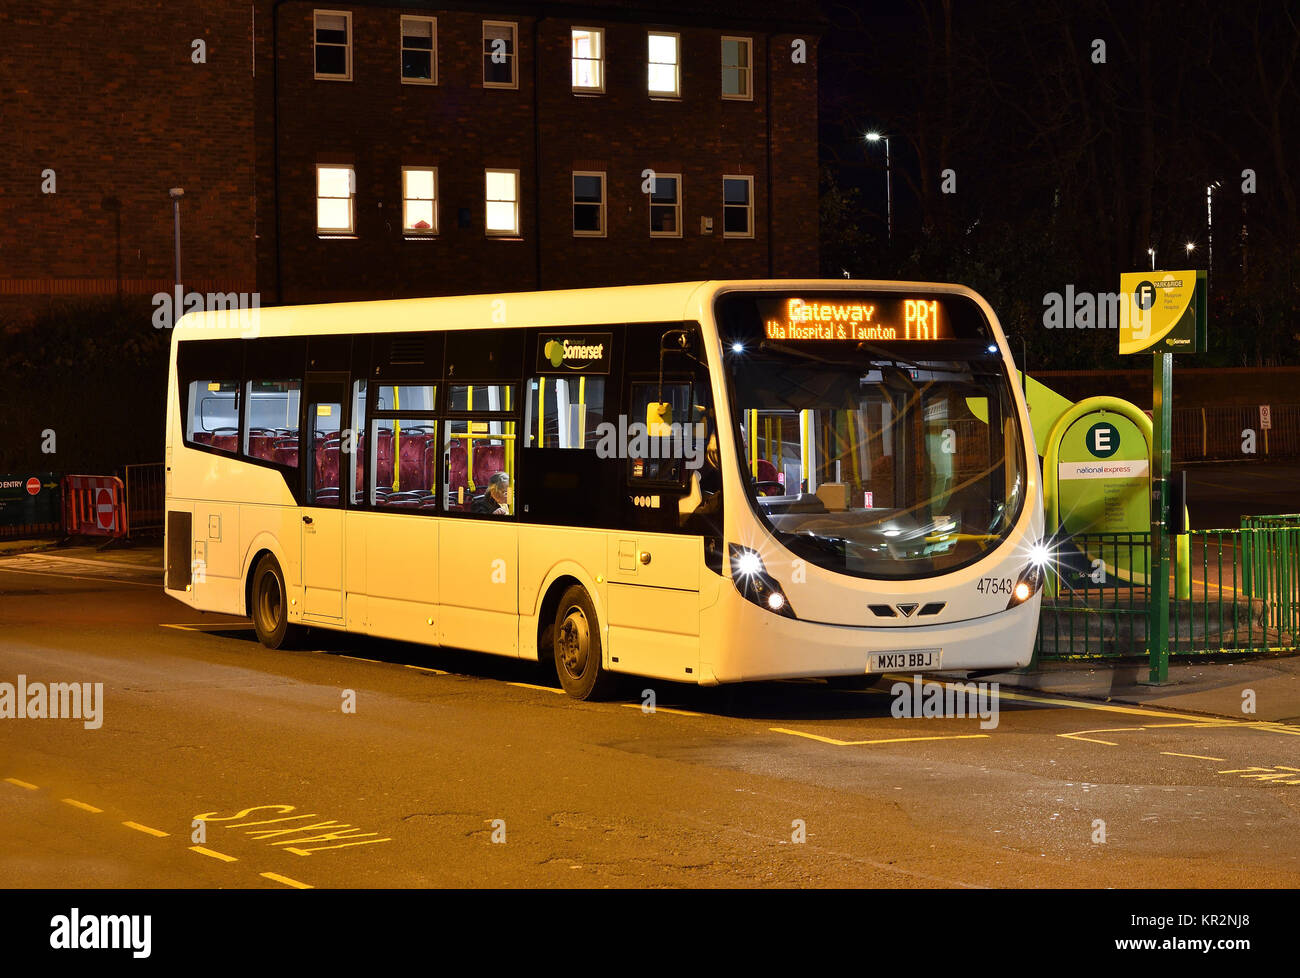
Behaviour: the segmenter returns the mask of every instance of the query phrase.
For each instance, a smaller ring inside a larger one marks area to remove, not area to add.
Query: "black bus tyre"
[[[604,668],[602,661],[603,649],[600,637],[599,621],[589,595],[581,585],[573,585],[565,591],[557,607],[555,624],[552,633],[552,645],[557,675],[564,690],[571,696],[580,700],[596,700],[606,698],[613,692],[617,684],[617,677]]]
[[[288,620],[289,601],[282,571],[275,557],[266,553],[258,562],[254,570],[250,592],[250,613],[258,640],[269,649],[289,649],[295,647],[301,639],[304,629],[300,626],[290,624]]]

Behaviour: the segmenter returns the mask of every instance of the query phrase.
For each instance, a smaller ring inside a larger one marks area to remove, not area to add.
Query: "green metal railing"
[[[1169,591],[1169,651],[1172,656],[1293,650],[1300,648],[1300,517],[1255,517],[1269,525],[1233,529],[1188,531],[1165,586]],[[1079,535],[1059,542],[1054,586],[1045,590],[1035,650],[1039,658],[1099,658],[1141,656],[1149,653],[1150,549],[1149,533]]]

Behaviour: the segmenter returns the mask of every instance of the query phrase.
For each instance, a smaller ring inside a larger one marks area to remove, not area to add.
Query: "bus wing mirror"
[[[646,420],[647,434],[652,437],[662,437],[670,434],[670,427],[672,423],[672,405],[668,402],[650,402],[647,407]]]

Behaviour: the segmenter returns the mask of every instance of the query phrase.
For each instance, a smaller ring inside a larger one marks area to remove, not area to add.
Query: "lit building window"
[[[752,40],[748,38],[723,36],[722,41],[722,84],[721,91],[723,99],[752,100]]]
[[[323,234],[351,234],[354,230],[355,173],[351,166],[328,165],[317,165],[317,232]]]
[[[437,205],[437,168],[402,167],[403,189],[403,232],[409,236],[433,235],[438,233]]]
[[[401,30],[401,76],[403,84],[437,84],[436,40],[437,36],[436,18],[426,17],[402,16],[400,20]]]
[[[604,91],[604,33],[603,29],[583,28],[573,28],[571,32],[572,42],[571,62],[572,66],[572,87],[574,91],[600,93]]]
[[[519,217],[519,171],[514,169],[487,169],[486,174],[486,233],[490,236],[518,236],[520,224]]]
[[[651,95],[676,97],[680,95],[680,84],[679,57],[680,35],[673,33],[648,32],[648,90]]]
[[[351,80],[352,75],[351,38],[351,13],[346,11],[328,10],[315,10],[314,14],[315,78],[327,80]]]

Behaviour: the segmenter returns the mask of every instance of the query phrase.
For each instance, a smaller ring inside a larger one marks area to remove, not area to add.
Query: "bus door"
[[[343,619],[343,546],[342,473],[348,469],[342,464],[341,439],[345,431],[343,413],[347,384],[347,374],[313,374],[308,372],[305,385],[303,439],[301,452],[304,496],[301,512],[301,577],[305,618],[335,622]]]
[[[645,424],[645,435],[629,440],[625,474],[627,508],[622,529],[608,535],[608,600],[610,665],[613,670],[692,683],[699,679],[700,655],[699,643],[701,571],[705,564],[704,538],[689,531],[696,510],[704,509],[703,493],[709,488],[709,472],[702,471],[704,440],[693,437],[706,426],[704,418],[709,401],[705,384],[678,376],[664,379],[630,378],[628,394],[629,416]],[[651,402],[669,405],[654,417],[668,420],[651,422]],[[679,440],[684,427],[692,440],[683,445]],[[662,434],[671,429],[678,437]]]

